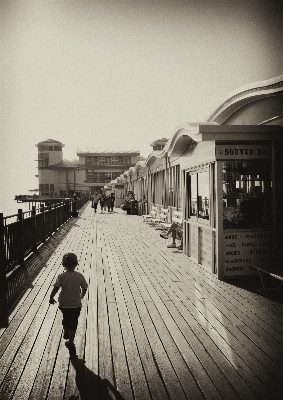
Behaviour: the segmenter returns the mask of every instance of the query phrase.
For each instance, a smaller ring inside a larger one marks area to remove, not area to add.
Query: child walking
[[[62,288],[58,298],[59,304],[59,308],[64,316],[62,322],[64,333],[64,338],[69,340],[65,343],[68,348],[74,347],[74,340],[82,305],[81,300],[85,295],[87,290],[88,285],[83,275],[75,270],[75,269],[78,264],[77,256],[73,253],[68,253],[63,256],[62,263],[66,271],[60,274],[59,273],[51,293],[49,303],[53,304],[57,303],[54,299],[55,294]]]

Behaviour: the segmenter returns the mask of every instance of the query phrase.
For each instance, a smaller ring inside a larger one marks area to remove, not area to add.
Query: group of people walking
[[[93,208],[95,213],[97,212],[98,203],[100,203],[101,211],[102,214],[104,211],[113,212],[115,197],[114,193],[111,193],[111,194],[107,196],[105,193],[101,193],[95,192],[92,196],[91,194],[92,208]]]

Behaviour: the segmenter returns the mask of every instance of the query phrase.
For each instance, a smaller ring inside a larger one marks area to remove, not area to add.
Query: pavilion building
[[[48,139],[37,144],[38,150],[38,161],[39,196],[42,198],[71,197],[75,193],[80,196],[103,189],[109,182],[121,175],[122,172],[136,165],[140,158],[140,151],[128,149],[115,150],[99,149],[86,149],[77,151],[78,159],[69,161],[63,159],[63,150],[64,144],[56,140]]]

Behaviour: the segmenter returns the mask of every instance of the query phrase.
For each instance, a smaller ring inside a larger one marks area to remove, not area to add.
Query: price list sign
[[[237,231],[237,233],[224,233],[224,276],[243,275],[253,274],[255,270],[252,266],[256,264],[264,267],[264,266],[270,263],[272,247],[272,232],[258,232]]]

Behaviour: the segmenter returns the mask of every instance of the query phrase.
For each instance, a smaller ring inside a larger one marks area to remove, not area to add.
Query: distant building
[[[150,144],[152,146],[153,150],[154,151],[158,151],[163,150],[163,149],[168,141],[168,139],[166,138],[161,138],[163,139],[159,139]]]
[[[75,191],[78,195],[83,194],[87,194],[101,189],[111,181],[121,175],[122,172],[136,165],[140,158],[140,154],[139,150],[120,150],[92,149],[78,150],[77,153],[80,159],[69,161],[63,159],[63,144],[57,140],[49,139],[48,140],[37,143],[38,151],[38,161],[39,197],[71,197]]]

